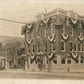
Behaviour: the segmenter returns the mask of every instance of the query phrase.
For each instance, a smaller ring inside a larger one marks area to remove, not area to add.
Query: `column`
[[[57,64],[61,64],[61,56],[59,54],[57,57]]]
[[[30,68],[30,63],[31,65],[30,61],[30,57],[28,55],[28,68]]]
[[[25,50],[25,57],[24,55],[25,61],[24,59],[25,63],[24,66],[25,64],[24,69],[25,70],[27,70],[27,65],[28,67],[27,62],[28,64],[27,60],[28,48],[27,42],[28,36],[28,32],[26,31],[24,36],[25,40],[24,44]],[[27,27],[27,26],[26,25],[26,27]]]
[[[80,54],[78,58],[79,64],[81,63],[81,56]]]
[[[43,63],[44,67],[45,70],[46,68],[46,56],[44,55]]]
[[[71,60],[71,64],[75,64],[75,61],[72,57]]]
[[[5,69],[8,69],[8,63],[6,58],[5,61]]]
[[[27,69],[27,60],[25,58],[25,72]]]
[[[48,72],[50,72],[51,68],[51,61],[49,61],[48,64]]]
[[[68,58],[65,59],[65,64],[67,64],[67,62]]]

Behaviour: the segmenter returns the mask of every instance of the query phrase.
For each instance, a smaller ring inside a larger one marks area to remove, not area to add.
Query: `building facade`
[[[75,71],[81,72],[79,71],[84,71],[84,67],[83,69],[84,63],[84,18],[76,13],[77,12],[72,11],[68,11],[60,9],[57,9],[55,10],[45,14],[40,15],[36,16],[40,19],[38,21],[30,23],[22,27],[22,34],[24,34],[25,38],[25,55],[23,56],[25,59],[25,70],[28,69],[34,71],[39,70],[46,71],[44,70],[56,72],[61,71],[67,72],[68,71]],[[41,18],[42,17],[44,18]]]
[[[20,50],[24,48],[24,39],[22,38],[17,37],[5,36],[0,36],[0,69],[11,69],[12,68],[13,70],[15,64],[16,65],[18,69],[20,65],[22,68],[21,64],[23,64],[18,62],[22,59],[21,57],[21,53],[19,53]]]

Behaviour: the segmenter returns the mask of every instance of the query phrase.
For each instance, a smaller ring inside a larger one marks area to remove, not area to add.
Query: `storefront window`
[[[54,57],[53,63],[56,64],[57,64],[57,57],[58,56]]]
[[[65,64],[65,59],[64,60],[62,57],[61,64]]]
[[[79,60],[77,59],[75,59],[75,63],[79,63]]]
[[[71,64],[71,57],[68,57],[67,63],[70,64]]]

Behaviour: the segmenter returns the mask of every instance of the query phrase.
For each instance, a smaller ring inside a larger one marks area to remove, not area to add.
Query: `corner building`
[[[54,10],[45,14],[41,14],[36,17],[40,18],[39,21],[33,22],[26,25],[22,27],[22,34],[24,34],[25,40],[25,57],[24,55],[25,61],[25,70],[36,71],[40,70],[41,71],[61,72],[84,72],[84,38],[84,18],[76,13],[77,12],[72,11],[68,11],[60,9],[55,9],[57,10]],[[45,18],[41,18],[42,15]]]

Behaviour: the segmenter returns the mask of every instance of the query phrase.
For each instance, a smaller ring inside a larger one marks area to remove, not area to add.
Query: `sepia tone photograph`
[[[84,78],[84,5],[84,1],[82,0],[56,0],[38,0],[31,0],[33,1],[27,0],[0,0],[0,79],[29,79],[32,81],[31,79],[43,79],[48,80],[52,79],[57,80],[83,80]],[[42,84],[44,83],[40,82],[38,83]],[[49,81],[48,84],[50,84]],[[71,84],[69,81],[68,84],[70,83]],[[83,82],[80,83],[83,84]]]

